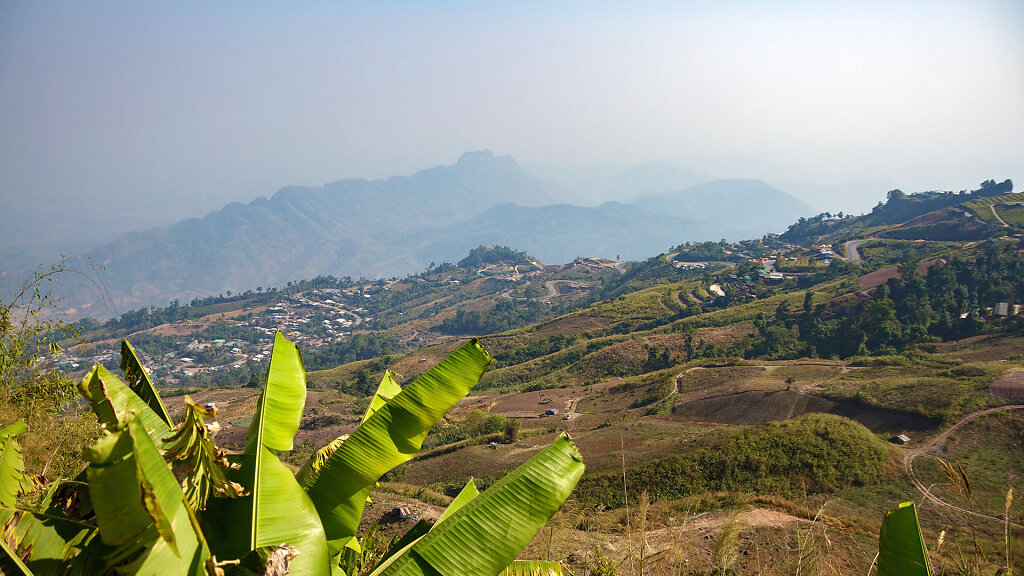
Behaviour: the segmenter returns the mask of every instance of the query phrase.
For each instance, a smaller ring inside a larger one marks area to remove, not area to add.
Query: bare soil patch
[[[878,286],[885,283],[890,279],[900,278],[900,274],[897,266],[883,268],[862,276],[856,279],[862,290],[867,290]],[[933,266],[938,263],[945,263],[945,260],[937,259],[919,263],[916,269],[916,274],[923,275]]]
[[[586,396],[589,392],[589,388],[561,388],[535,391],[500,398],[490,411],[514,417],[534,417],[543,415],[548,408],[558,410],[559,414],[565,413],[569,408],[573,400]]]
[[[1024,369],[1017,368],[1001,376],[992,382],[990,386],[991,393],[995,396],[1003,399],[1017,401],[1024,400]]]

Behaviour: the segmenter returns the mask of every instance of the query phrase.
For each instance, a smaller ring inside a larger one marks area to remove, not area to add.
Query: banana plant
[[[425,576],[437,574],[458,574],[466,576],[494,576],[510,565],[539,529],[558,509],[571,492],[582,475],[584,467],[580,453],[567,434],[563,433],[549,446],[483,493],[477,493],[474,486],[468,484],[431,530],[379,565],[371,576]],[[528,565],[517,568],[523,570],[532,567]]]
[[[903,503],[896,509],[886,514],[879,534],[879,551],[877,560],[878,576],[932,576],[931,567],[915,507],[912,502]]]
[[[24,471],[24,462],[20,446],[15,438],[16,435],[23,433],[28,429],[25,421],[20,419],[0,431],[0,505],[13,506],[16,502],[18,495],[31,489],[32,485]]]
[[[18,510],[6,495],[0,501],[0,542],[11,563],[0,568],[15,574],[83,573],[162,574],[284,573],[320,576],[345,574],[339,566],[344,550],[358,550],[357,527],[370,491],[385,472],[415,456],[432,426],[477,383],[492,360],[475,339],[469,342],[403,389],[388,371],[357,429],[316,452],[296,476],[278,459],[278,452],[290,450],[302,416],[306,392],[304,367],[299,349],[278,332],[267,376],[242,454],[226,455],[213,443],[211,428],[203,419],[216,415],[187,400],[184,420],[175,425],[130,344],[122,343],[122,367],[129,380],[127,384],[99,365],[78,386],[105,428],[102,437],[84,454],[89,468],[74,481],[50,488],[40,512]],[[513,560],[571,492],[583,471],[582,459],[569,438],[565,435],[482,495],[470,483],[435,525],[416,526],[377,569],[374,574],[458,573],[472,575],[556,573],[552,564],[518,564]],[[0,475],[24,482],[11,439],[22,427],[17,424],[0,432]]]

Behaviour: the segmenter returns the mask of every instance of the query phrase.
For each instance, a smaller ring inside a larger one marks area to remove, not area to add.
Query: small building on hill
[[[898,445],[903,445],[908,443],[912,440],[906,435],[902,434],[900,435],[891,436],[890,441],[891,442]]]

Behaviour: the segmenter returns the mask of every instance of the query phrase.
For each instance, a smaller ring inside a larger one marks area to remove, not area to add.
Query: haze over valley
[[[0,3],[0,574],[133,574],[349,576],[602,576],[985,575],[1024,571],[1024,192],[1024,4],[1018,0],[840,0],[821,2],[434,2],[142,3],[42,1]]]

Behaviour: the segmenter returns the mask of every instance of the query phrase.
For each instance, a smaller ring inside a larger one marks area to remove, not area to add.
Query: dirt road
[[[990,414],[1012,410],[1024,409],[1024,405],[1017,404],[991,408],[973,412],[964,416],[955,424],[941,433],[929,442],[914,449],[908,450],[904,456],[904,467],[907,474],[914,486],[926,499],[934,504],[952,509],[978,517],[982,517],[1003,523],[1006,518],[966,509],[957,505],[949,503],[935,495],[918,479],[913,469],[913,461],[918,456],[924,455],[937,447],[947,439],[949,435],[964,425],[977,418]],[[1024,527],[1021,523],[1011,522],[1014,526]]]
[[[993,215],[1000,224],[1004,227],[1009,227],[1009,225],[1001,218],[996,210],[995,205],[993,204],[989,206],[991,210]]]

